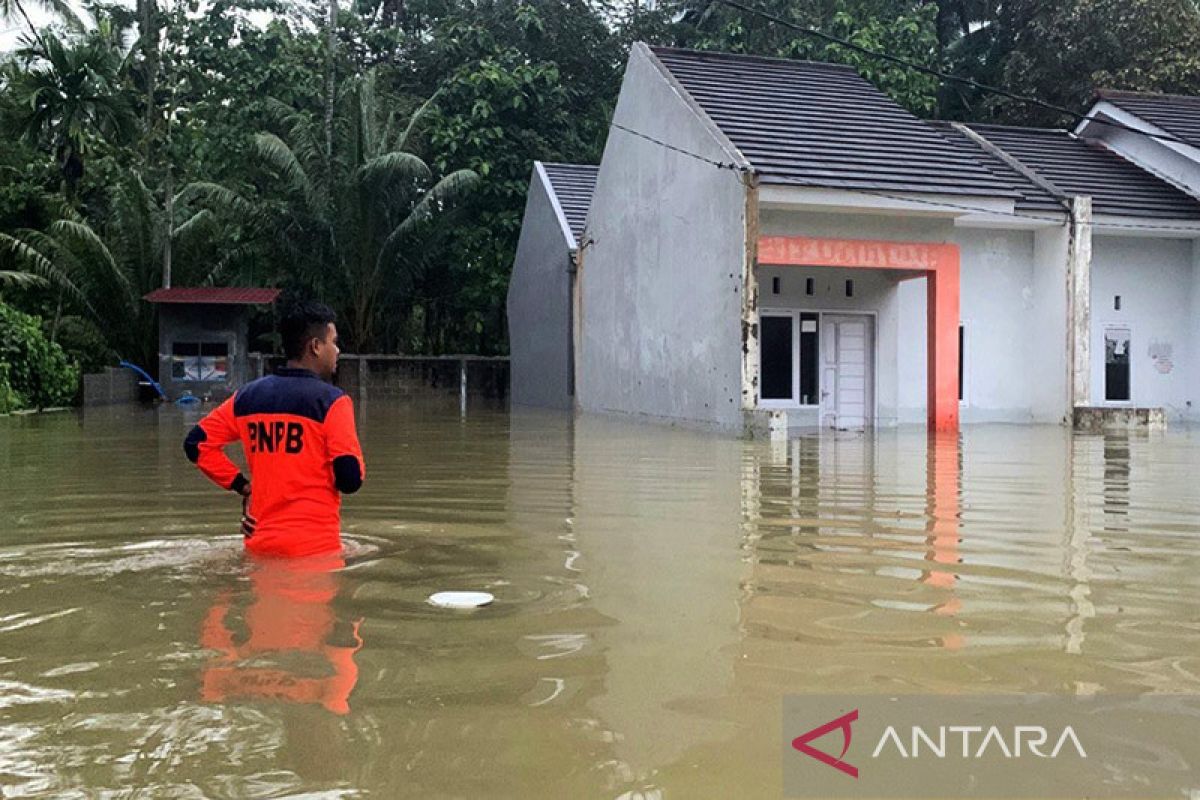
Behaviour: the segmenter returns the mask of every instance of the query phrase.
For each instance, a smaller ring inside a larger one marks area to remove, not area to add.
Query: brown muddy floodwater
[[[237,500],[209,485],[183,457],[180,441],[199,413],[176,408],[103,410],[0,419],[0,786],[3,797],[778,798],[782,697],[798,693],[1200,693],[1200,430],[1075,436],[1057,427],[970,427],[956,440],[931,441],[921,429],[808,437],[777,445],[607,419],[541,413],[404,407],[373,402],[358,409],[369,471],[365,488],[344,504],[347,557],[342,569],[248,563],[241,554]],[[434,610],[424,599],[442,588],[494,592],[494,606],[469,613]]]

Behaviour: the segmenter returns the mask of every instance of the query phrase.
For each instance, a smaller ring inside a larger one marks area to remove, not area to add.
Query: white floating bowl
[[[494,597],[491,593],[471,591],[444,591],[432,594],[428,599],[428,603],[438,608],[455,609],[473,609],[489,605],[494,601]]]

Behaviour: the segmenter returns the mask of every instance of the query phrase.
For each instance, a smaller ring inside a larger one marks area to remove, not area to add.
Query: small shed
[[[175,399],[187,392],[200,398],[224,399],[252,377],[249,356],[249,311],[251,306],[272,304],[280,293],[279,289],[224,287],[177,287],[157,289],[143,298],[159,307],[159,381],[170,399]]]

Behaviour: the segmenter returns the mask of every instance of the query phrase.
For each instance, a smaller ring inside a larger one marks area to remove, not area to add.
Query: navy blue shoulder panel
[[[286,414],[304,417],[323,423],[330,408],[335,401],[345,394],[342,390],[323,381],[313,375],[278,374],[263,377],[247,384],[238,390],[234,402],[234,415],[238,417],[260,414]]]

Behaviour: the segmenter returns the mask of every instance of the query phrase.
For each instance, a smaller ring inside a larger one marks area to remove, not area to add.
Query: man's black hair
[[[306,346],[312,338],[323,339],[328,324],[336,322],[336,314],[329,306],[315,301],[301,301],[291,305],[284,310],[279,328],[284,352],[288,359],[298,359],[302,357]]]

